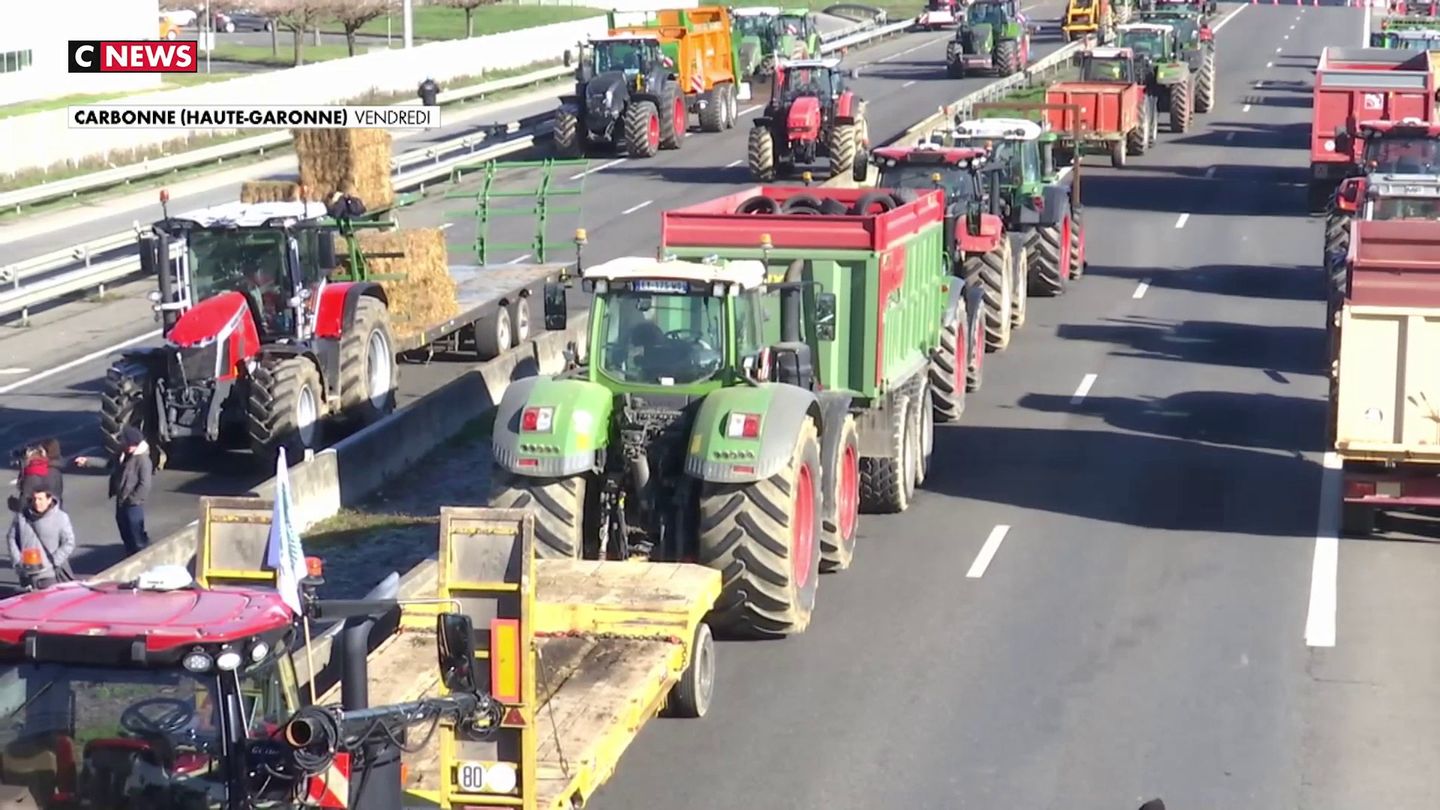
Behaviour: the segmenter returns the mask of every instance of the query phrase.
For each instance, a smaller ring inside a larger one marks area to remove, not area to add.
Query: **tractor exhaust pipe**
[[[796,260],[788,266],[780,293],[781,301],[781,342],[803,342],[802,321],[802,288],[800,284],[803,278],[804,260]]]

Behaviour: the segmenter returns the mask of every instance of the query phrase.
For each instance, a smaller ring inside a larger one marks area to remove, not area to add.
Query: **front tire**
[[[150,410],[148,399],[151,395],[150,369],[146,364],[132,358],[125,358],[115,363],[107,371],[100,399],[100,425],[105,453],[113,459],[122,451],[121,433],[128,427],[135,427],[153,443],[153,438],[145,429],[146,416]]]
[[[748,164],[751,175],[755,180],[767,182],[775,179],[775,157],[773,137],[768,128],[756,126],[751,129],[749,135],[747,152]]]
[[[849,173],[854,163],[857,145],[858,128],[858,124],[842,124],[832,127],[828,146],[831,176],[838,177]]]
[[[700,496],[699,563],[722,572],[722,592],[712,614],[716,628],[738,636],[776,637],[803,632],[809,624],[814,607],[819,575],[818,542],[822,499],[819,443],[816,424],[808,418],[799,432],[788,466],[766,480],[741,484],[704,482]]]
[[[627,152],[630,157],[641,158],[653,157],[659,151],[661,126],[657,106],[651,101],[635,101],[628,105],[624,112],[622,125]]]
[[[1041,297],[1056,297],[1062,295],[1066,289],[1065,261],[1068,257],[1068,247],[1063,244],[1066,240],[1066,229],[1060,225],[1037,227],[1029,256],[1029,290]]]
[[[283,447],[290,463],[302,460],[306,450],[319,450],[324,442],[323,397],[319,372],[312,361],[304,357],[288,357],[278,361],[262,362],[251,377],[247,405],[247,422],[251,450],[264,464],[273,464],[279,449]]]
[[[490,506],[497,508],[526,510],[534,516],[535,537],[534,556],[539,559],[579,559],[584,545],[584,533],[589,480],[583,475],[554,478],[521,476],[496,467],[491,489]]]
[[[365,296],[360,299],[351,328],[342,336],[340,350],[340,374],[342,405],[345,420],[355,426],[369,425],[391,413],[395,409],[398,372],[386,305],[375,297]]]
[[[583,137],[580,130],[579,116],[577,111],[567,107],[563,107],[556,112],[552,130],[552,139],[557,155],[563,158],[578,158],[583,156],[584,150]]]

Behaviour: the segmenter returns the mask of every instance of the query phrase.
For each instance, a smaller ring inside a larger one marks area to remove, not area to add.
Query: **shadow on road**
[[[1188,321],[1174,322],[1131,316],[1123,319],[1109,319],[1099,324],[1063,324],[1057,327],[1057,336],[1064,339],[1109,343],[1118,348],[1110,356],[1170,360],[1208,365],[1263,369],[1294,374],[1322,374],[1327,354],[1326,332],[1318,323],[1315,327],[1273,326],[1212,321]]]
[[[1091,267],[1088,272],[1120,278],[1149,281],[1150,290],[1172,290],[1257,299],[1322,302],[1325,292],[1325,281],[1318,268],[1313,266],[1223,265],[1201,265],[1190,267],[1155,268],[1113,267]],[[1317,309],[1317,318],[1324,317]]]

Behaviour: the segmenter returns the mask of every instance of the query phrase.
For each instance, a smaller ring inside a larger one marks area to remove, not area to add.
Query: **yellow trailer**
[[[442,612],[465,614],[474,623],[477,684],[505,707],[499,732],[480,735],[446,724],[425,744],[404,756],[407,806],[490,810],[504,808],[569,810],[582,805],[615,771],[621,758],[646,721],[660,714],[701,718],[708,710],[714,690],[715,646],[705,618],[721,592],[720,572],[699,565],[534,559],[533,516],[522,510],[447,507],[441,510],[439,556],[407,575],[399,628],[368,656],[370,705],[381,706],[445,694],[436,667],[436,617]],[[274,576],[262,570],[270,504],[260,499],[203,499],[198,580],[256,586]],[[318,697],[323,706],[339,703],[338,685]]]

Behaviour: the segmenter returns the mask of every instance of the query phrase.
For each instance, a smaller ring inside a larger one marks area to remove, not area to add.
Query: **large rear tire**
[[[831,495],[820,538],[821,572],[843,571],[852,564],[857,535],[859,502],[859,449],[858,430],[854,417],[847,415],[841,424],[841,435],[833,458],[827,459],[826,472]]]
[[[775,154],[773,136],[768,128],[759,126],[751,127],[748,139],[747,157],[749,169],[752,177],[759,181],[770,181],[775,179]]]
[[[649,101],[634,101],[625,108],[623,119],[623,130],[627,153],[632,158],[652,158],[659,150],[661,125],[656,105]]]
[[[490,505],[496,508],[527,510],[535,517],[534,557],[544,559],[579,559],[583,548],[588,486],[589,480],[583,475],[554,478],[520,476],[496,467],[491,488]]]
[[[728,110],[728,101],[724,92],[730,85],[720,84],[714,86],[705,96],[703,105],[698,115],[700,128],[703,132],[720,132],[725,128]]]
[[[356,427],[372,424],[392,412],[395,408],[398,371],[386,305],[374,296],[363,296],[358,303],[351,328],[342,336],[340,348],[340,376],[342,405],[345,422]]]
[[[662,98],[661,113],[659,121],[659,148],[669,150],[679,149],[688,131],[688,114],[685,97],[676,85],[667,85]]]
[[[932,355],[929,367],[929,381],[932,394],[935,420],[942,423],[958,422],[963,414],[966,404],[968,341],[962,332],[967,324],[963,306],[955,321],[942,329],[939,346]]]
[[[1069,278],[1071,282],[1081,279],[1086,271],[1086,264],[1083,222],[1072,208],[1070,235],[1070,269]]]
[[[819,441],[815,422],[807,419],[798,434],[790,461],[782,471],[763,481],[741,484],[704,482],[700,496],[699,563],[722,572],[722,592],[711,615],[714,627],[729,634],[756,637],[777,637],[805,631],[812,615],[819,576],[818,544],[822,501]]]
[[[1010,238],[1011,248],[1011,260],[1013,264],[1012,277],[1012,292],[1011,327],[1012,332],[1023,328],[1027,322],[1028,308],[1028,279],[1029,275],[1028,256],[1029,252],[1025,243],[1026,234],[1015,234]]]
[[[251,450],[263,464],[273,465],[279,449],[284,446],[288,462],[293,464],[303,459],[306,450],[319,450],[323,445],[324,421],[322,415],[324,411],[320,376],[314,362],[304,357],[288,357],[277,361],[263,362],[257,366],[250,380],[247,408],[247,425]]]
[[[911,435],[911,417],[912,397],[897,396],[891,401],[894,407],[890,414],[892,431],[890,452],[884,457],[864,457],[860,459],[860,511],[864,513],[895,514],[905,511],[913,498],[915,461],[912,456],[914,446]]]
[[[1195,92],[1195,111],[1201,113],[1207,113],[1212,110],[1214,101],[1216,67],[1214,50],[1207,50],[1203,58],[1202,67],[1196,79]]]
[[[1054,297],[1064,294],[1066,287],[1066,270],[1068,247],[1063,244],[1067,235],[1062,224],[1035,228],[1035,237],[1031,244],[1028,258],[1029,270],[1029,291],[1039,297]]]
[[[1018,43],[1013,40],[999,40],[992,55],[992,61],[996,74],[1001,77],[1007,77],[1019,71],[1020,66]]]
[[[556,113],[553,123],[552,134],[552,140],[557,156],[564,158],[577,158],[583,156],[585,149],[584,137],[581,132],[578,111],[568,107],[561,107]]]
[[[1003,351],[1010,342],[1014,288],[1011,282],[1010,247],[1008,239],[1001,239],[1000,249],[981,254],[972,254],[966,257],[963,264],[965,280],[977,280],[982,286],[984,307],[983,314],[986,349],[990,351]]]
[[[121,433],[128,427],[134,427],[145,434],[145,422],[149,407],[147,400],[151,390],[150,371],[145,363],[129,358],[115,362],[107,371],[100,399],[100,425],[105,453],[113,459],[122,450]]]
[[[828,147],[831,177],[838,177],[848,174],[851,170],[854,163],[857,145],[858,128],[856,124],[839,124],[831,128]]]
[[[1193,79],[1187,78],[1183,83],[1171,86],[1170,93],[1169,116],[1170,130],[1174,133],[1182,133],[1187,132],[1191,124],[1193,105]]]

